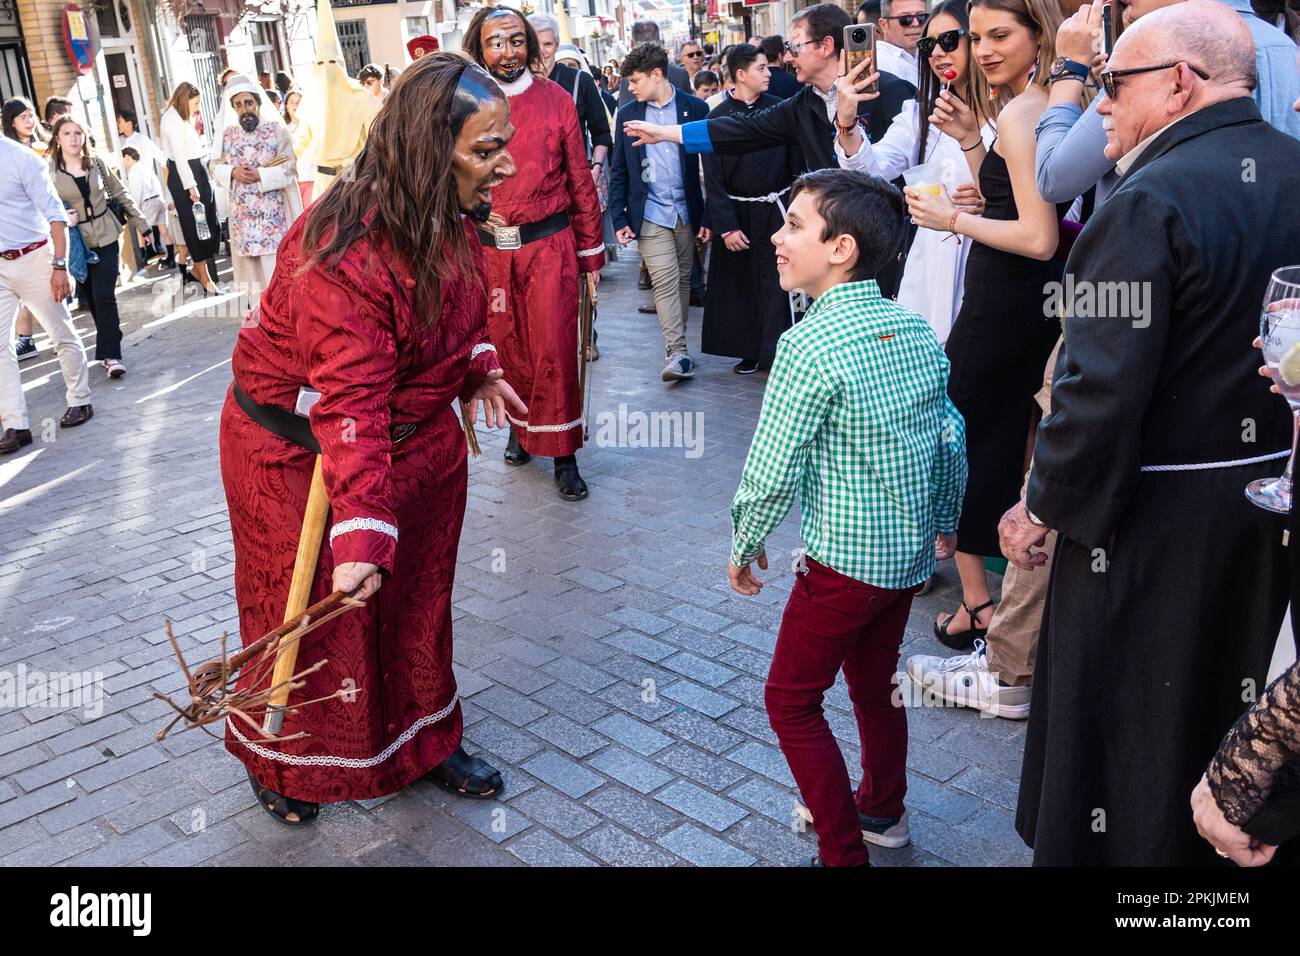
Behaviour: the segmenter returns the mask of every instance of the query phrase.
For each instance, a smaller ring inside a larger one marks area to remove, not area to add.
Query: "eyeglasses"
[[[956,29],[941,33],[933,37],[928,36],[920,38],[917,43],[917,50],[923,58],[929,58],[936,45],[945,52],[953,52],[958,46],[961,38],[967,36],[967,29]]]
[[[899,25],[905,28],[909,28],[915,25],[919,25],[923,26],[927,21],[929,17],[928,13],[894,16],[892,17],[878,17],[880,21],[891,20],[897,21]]]
[[[1105,70],[1098,76],[1108,97],[1113,103],[1117,97],[1117,78],[1175,68],[1181,65],[1187,65],[1190,70],[1203,80],[1209,80],[1209,74],[1200,68],[1184,61],[1179,61],[1156,65],[1117,70]]]
[[[785,51],[789,53],[793,56],[797,56],[801,53],[802,49],[808,45],[810,41],[805,41],[793,43],[787,40],[783,45]]]

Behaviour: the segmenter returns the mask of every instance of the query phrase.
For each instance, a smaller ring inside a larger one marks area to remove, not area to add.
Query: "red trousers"
[[[858,816],[897,817],[903,813],[907,743],[906,713],[895,695],[898,654],[915,590],[885,590],[855,580],[807,558],[807,572],[798,574],[784,613],[765,689],[767,714],[806,805],[812,813],[822,861],[828,866],[854,866],[868,861]],[[862,782],[854,795],[843,758],[822,710],[823,695],[832,685],[842,667],[852,702],[861,743]]]

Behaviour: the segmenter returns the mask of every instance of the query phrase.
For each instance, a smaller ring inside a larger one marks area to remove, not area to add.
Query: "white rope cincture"
[[[577,254],[579,258],[593,256],[601,254],[606,250],[603,244],[602,245],[588,249],[578,251]]]
[[[517,427],[524,428],[527,432],[552,433],[566,431],[583,425],[584,421],[582,417],[569,423],[553,425],[530,425],[527,420],[520,420],[515,418],[507,413],[508,420]]]
[[[792,188],[788,186],[781,190],[758,197],[741,197],[728,194],[729,199],[740,202],[748,202],[775,203],[778,208],[783,222],[787,213],[787,208],[780,198]],[[807,298],[803,292],[790,291],[788,295],[788,301],[792,324],[797,321],[796,317],[798,312],[806,312],[808,307]]]
[[[388,760],[399,748],[412,739],[421,730],[444,719],[451,714],[459,699],[458,691],[443,709],[421,718],[414,723],[379,754],[366,758],[349,758],[315,755],[295,755],[279,753],[246,738],[234,723],[232,717],[227,716],[227,725],[236,739],[257,755],[269,760],[296,766],[329,766],[353,769],[367,769]]]
[[[1223,468],[1229,468],[1272,461],[1287,458],[1291,455],[1291,449],[1238,460],[1218,462],[1163,465],[1149,465],[1140,467],[1141,472],[1169,472],[1207,470]]]
[[[390,523],[374,518],[352,518],[336,524],[330,529],[329,540],[331,545],[338,536],[358,530],[376,531],[388,535],[396,541],[398,537],[398,529]]]

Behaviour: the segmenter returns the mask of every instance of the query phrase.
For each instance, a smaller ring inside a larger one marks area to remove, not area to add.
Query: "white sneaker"
[[[1000,685],[996,676],[988,671],[985,640],[976,639],[971,654],[946,658],[920,655],[908,658],[906,668],[908,675],[921,691],[957,706],[969,707],[995,717],[1022,720],[1029,716],[1031,691],[1030,686],[1010,687]]]
[[[688,379],[693,377],[695,368],[693,360],[686,353],[679,353],[671,357],[661,374],[662,381],[668,382]]]
[[[862,839],[867,843],[888,848],[899,848],[910,844],[910,829],[905,809],[903,813],[898,819],[875,819],[859,814]],[[800,802],[796,801],[794,808],[796,814],[811,826],[813,818],[810,810]]]
[[[102,363],[108,378],[114,379],[123,377],[126,373],[126,368],[124,364],[117,360],[109,359],[105,359]]]

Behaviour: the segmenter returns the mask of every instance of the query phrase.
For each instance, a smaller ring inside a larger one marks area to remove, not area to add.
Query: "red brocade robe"
[[[578,392],[578,274],[597,271],[604,266],[602,215],[572,97],[552,81],[527,74],[532,80],[524,91],[508,97],[512,122],[517,131],[508,146],[518,173],[494,189],[492,208],[510,227],[535,223],[559,212],[568,212],[571,226],[510,251],[485,246],[489,295],[488,318],[490,339],[496,346],[506,378],[530,411],[526,420],[511,416],[514,431],[526,452],[551,457],[570,455],[582,445],[582,413]],[[507,94],[524,82],[520,81],[507,88]]]
[[[283,737],[306,730],[307,738],[281,743],[261,743],[243,722],[227,720],[226,744],[262,786],[296,799],[318,802],[373,798],[399,790],[445,760],[461,742],[462,718],[452,666],[451,594],[467,486],[466,439],[452,403],[468,398],[498,364],[486,333],[481,251],[473,230],[466,224],[476,270],[443,282],[441,312],[434,327],[413,300],[415,280],[383,239],[373,232],[353,245],[335,266],[316,265],[300,277],[302,216],[282,241],[276,275],[238,337],[232,363],[235,381],[254,401],[293,410],[300,385],[309,384],[322,394],[310,413],[311,428],[320,444],[331,512],[310,602],[330,594],[335,564],[369,561],[388,572],[379,591],[367,603],[304,637],[296,669],[328,660],[291,699],[303,702],[354,687],[357,693],[308,706],[284,719]],[[220,459],[235,548],[235,581],[242,639],[247,644],[282,622],[314,461],[312,452],[268,431],[245,414],[228,394],[220,425]],[[415,431],[395,444],[391,428],[414,425]]]

